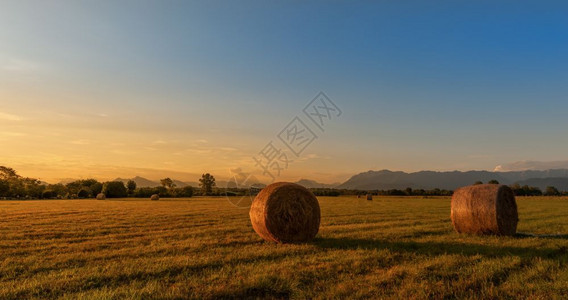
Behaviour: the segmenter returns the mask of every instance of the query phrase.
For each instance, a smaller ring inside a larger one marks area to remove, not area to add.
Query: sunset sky
[[[15,168],[21,174],[54,183],[66,178],[95,178],[103,180],[140,175],[154,180],[166,176],[194,182],[201,173],[209,172],[222,179],[229,177],[231,168],[256,173],[263,182],[253,158],[271,141],[286,150],[276,135],[297,116],[304,118],[302,110],[321,90],[341,109],[341,115],[330,120],[315,140],[297,157],[288,151],[289,167],[281,172],[279,180],[307,178],[329,183],[345,180],[361,171],[386,169],[407,171],[430,170],[493,170],[496,166],[521,161],[568,161],[568,116],[568,5],[550,1],[474,1],[382,1],[378,3],[342,1],[203,1],[17,1],[1,1],[0,11],[0,164]]]

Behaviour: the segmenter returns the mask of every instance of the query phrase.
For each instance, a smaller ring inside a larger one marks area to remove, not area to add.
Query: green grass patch
[[[246,209],[235,208],[224,198],[196,198],[154,201],[135,199],[104,200],[0,201],[0,299],[47,298],[79,299],[218,298],[442,298],[476,299],[483,298],[561,298],[568,295],[568,199],[548,197],[518,198],[520,223],[517,230],[523,234],[514,237],[484,237],[455,234],[450,223],[450,198],[375,197],[373,201],[348,197],[319,197],[322,213],[322,222],[319,234],[314,241],[306,244],[278,245],[262,241],[252,230]]]

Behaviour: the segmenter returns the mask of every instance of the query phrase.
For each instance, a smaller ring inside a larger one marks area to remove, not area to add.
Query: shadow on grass
[[[553,239],[568,239],[568,234],[544,234],[538,235],[540,234],[524,233],[518,232],[515,236],[515,237],[520,238],[534,238]]]
[[[556,248],[529,248],[505,246],[501,247],[499,246],[446,242],[423,242],[401,241],[394,241],[363,239],[335,238],[317,238],[311,243],[315,246],[324,249],[345,249],[354,250],[358,249],[371,250],[386,250],[416,254],[421,255],[434,256],[450,254],[469,255],[467,256],[481,255],[489,257],[495,257],[518,256],[526,258],[558,259],[561,258],[568,259],[568,249],[564,246]]]

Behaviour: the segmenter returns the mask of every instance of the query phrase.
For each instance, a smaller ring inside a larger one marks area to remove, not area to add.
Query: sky
[[[55,183],[66,178],[95,178],[103,180],[140,175],[154,180],[168,176],[194,182],[207,171],[222,179],[237,174],[254,174],[260,181],[311,179],[329,183],[344,181],[354,174],[369,170],[492,170],[498,166],[518,166],[520,162],[567,162],[568,141],[566,137],[568,101],[568,4],[557,1],[125,1],[1,1],[0,7],[0,164],[15,168],[20,174]],[[318,137],[296,156],[277,136],[297,117]],[[322,131],[301,111],[322,91],[339,109],[327,119]],[[268,144],[280,155],[266,174],[252,157],[261,158]]]

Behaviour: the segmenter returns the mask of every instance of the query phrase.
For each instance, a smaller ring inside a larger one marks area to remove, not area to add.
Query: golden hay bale
[[[451,217],[454,228],[458,233],[486,234],[503,235],[515,235],[518,221],[518,216],[517,207],[513,191],[508,186],[493,184],[478,185],[463,187],[454,192],[451,202]]]
[[[366,197],[366,199],[370,201],[374,199],[373,198],[372,194],[367,194]]]
[[[154,194],[149,198],[153,201],[156,201],[160,199],[159,195],[158,194]]]
[[[99,193],[98,195],[97,193],[96,199],[99,200],[104,200],[106,199],[106,195],[103,193]]]
[[[314,194],[304,187],[297,184],[282,182],[271,184],[264,188],[255,198],[253,202],[249,214],[253,228],[264,240],[280,243],[309,241],[315,237],[319,229],[321,215],[318,201]]]

